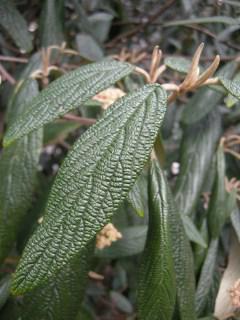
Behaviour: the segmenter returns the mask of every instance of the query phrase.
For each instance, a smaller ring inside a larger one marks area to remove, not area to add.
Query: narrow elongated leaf
[[[202,186],[209,169],[217,144],[219,138],[221,134],[221,121],[220,114],[216,112],[212,112],[196,124],[185,127],[181,147],[180,170],[180,174],[177,179],[175,195],[175,199],[178,204],[179,208],[181,214],[192,215],[200,195]]]
[[[51,45],[59,45],[64,41],[63,28],[63,20],[64,0],[45,0],[41,14],[41,26],[40,24],[41,30],[40,29],[41,35],[41,44],[43,47],[47,47]]]
[[[181,320],[189,319],[194,320],[196,319],[194,304],[195,283],[194,270],[193,257],[191,247],[188,239],[185,232],[180,214],[178,208],[174,206],[174,201],[169,190],[169,203],[171,203],[173,207],[171,211],[171,225],[170,223],[171,231],[172,247],[173,251],[174,265],[176,277],[177,293],[177,309],[179,316]]]
[[[16,8],[13,3],[12,0],[1,0],[0,5],[0,23],[3,28],[7,31],[19,48],[27,52],[32,50],[32,37],[28,29],[26,21]]]
[[[206,248],[206,243],[200,232],[199,232],[197,228],[194,224],[190,217],[186,215],[181,215],[185,231],[190,241],[194,242],[194,243],[198,244],[203,247]]]
[[[35,287],[49,278],[71,260],[111,219],[113,214],[127,195],[148,158],[159,128],[162,122],[166,107],[166,93],[158,84],[153,85],[147,85],[127,96],[120,99],[106,110],[102,119],[100,120],[85,133],[81,137],[75,144],[72,150],[67,157],[57,176],[49,198],[46,215],[42,223],[27,245],[21,261],[18,267],[13,287],[14,293],[21,293]]]
[[[117,258],[121,258],[135,255],[141,253],[144,249],[145,244],[147,235],[147,225],[143,225],[141,226],[137,226],[127,227],[123,229],[119,229],[122,235],[122,238],[117,241],[112,243],[112,245],[101,250],[97,249],[95,253],[98,257],[115,259]]]
[[[224,77],[220,77],[219,79],[222,84],[227,91],[233,96],[240,100],[240,81],[238,80],[230,80]]]
[[[145,217],[143,216],[148,215],[148,202],[147,183],[147,177],[145,173],[143,172],[138,178],[128,196],[130,202],[133,207],[136,210],[137,214],[141,217]]]
[[[165,23],[164,26],[165,27],[186,25],[193,24],[203,24],[220,23],[228,25],[236,25],[239,23],[238,20],[227,16],[213,16],[209,17],[199,17],[190,19],[173,21]]]
[[[217,153],[216,170],[216,175],[212,194],[209,207],[208,215],[208,219],[209,229],[212,239],[219,237],[223,226],[228,218],[229,218],[236,204],[236,199],[235,192],[228,193],[225,188],[225,173],[226,175],[225,166],[225,161],[224,150],[222,146],[219,146]]]
[[[196,301],[196,311],[198,316],[202,316],[208,302],[209,296],[210,293],[214,282],[214,276],[216,269],[216,261],[218,249],[218,238],[211,241],[209,247],[207,255],[203,266],[198,284],[196,292],[195,303]]]
[[[14,143],[14,144],[4,149],[0,161],[0,239],[0,262],[4,259],[13,245],[20,227],[21,221],[26,214],[32,203],[32,198],[35,190],[38,161],[42,142],[42,130],[38,130]],[[10,122],[21,113],[26,102],[31,100],[38,92],[38,87],[35,80],[27,80],[20,84],[16,91],[12,100],[11,109],[11,113],[8,118]]]
[[[81,306],[81,302],[84,296],[85,288],[87,280],[87,276],[90,269],[90,264],[93,253],[93,249],[95,244],[95,241],[79,252],[81,253],[71,261],[71,262],[61,269],[54,278],[44,286],[36,289],[29,293],[24,297],[23,318],[25,320],[75,320],[78,312]]]
[[[149,225],[145,250],[144,250],[140,267],[139,275],[138,298],[138,303],[139,319],[150,320],[167,319],[171,319],[174,311],[176,295],[176,289],[174,265],[173,260],[170,227],[170,217],[172,208],[169,202],[168,189],[165,179],[158,165],[153,161],[149,176]]]
[[[199,272],[203,263],[205,259],[208,248],[204,248],[204,247],[199,245],[195,245],[193,250],[194,254],[195,273],[195,274],[199,274]],[[204,239],[205,243],[208,243],[209,239],[208,228],[207,223],[207,219],[208,218],[204,217],[200,229],[201,234]]]
[[[0,311],[2,307],[3,307],[7,300],[10,294],[11,278],[12,277],[8,275],[1,279],[0,284]]]
[[[27,108],[27,112],[23,113],[8,130],[4,139],[4,144],[8,145],[16,139],[21,137],[51,121],[63,115],[69,111],[79,106],[100,91],[105,89],[112,84],[133,71],[134,67],[125,63],[105,60],[101,62],[81,67],[61,77],[53,82],[34,99]]]
[[[225,93],[220,91],[213,90],[205,87],[206,88],[200,88],[189,101],[185,107],[182,114],[182,119],[183,123],[187,124],[191,124],[197,122],[214,109],[218,106],[222,98],[224,97]],[[230,62],[217,73],[218,78],[223,76],[229,78],[233,75],[238,65],[234,62]]]

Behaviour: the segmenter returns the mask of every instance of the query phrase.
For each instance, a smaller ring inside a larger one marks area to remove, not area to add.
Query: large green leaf
[[[100,91],[105,89],[112,84],[133,71],[134,67],[126,63],[105,60],[101,62],[84,66],[65,75],[53,82],[34,99],[27,108],[28,110],[20,116],[18,118],[9,129],[6,134],[4,140],[4,144],[7,145],[11,143],[16,139],[21,137],[66,113],[71,110],[76,108]]]
[[[87,277],[90,267],[91,260],[95,243],[95,241],[79,252],[81,253],[68,264],[63,267],[45,286],[37,288],[24,296],[23,315],[23,320],[74,320],[81,306],[81,302],[84,296]]]
[[[41,25],[40,23],[41,31],[41,44],[43,47],[47,47],[51,45],[59,45],[64,41],[63,28],[63,23],[64,15],[63,17],[64,4],[64,0],[45,0],[41,14]]]
[[[169,191],[163,174],[157,164],[153,161],[149,176],[149,225],[146,245],[143,254],[140,267],[139,275],[138,298],[138,305],[139,319],[150,320],[167,319],[171,319],[174,311],[176,295],[176,289],[174,265],[173,260],[170,227],[170,218],[172,207],[169,201]]]
[[[216,263],[218,248],[218,242],[219,244],[218,238],[214,239],[210,243],[208,251],[201,273],[196,292],[195,303],[196,301],[196,311],[198,316],[202,316],[205,309],[208,303],[210,292],[211,294],[212,287],[214,284],[214,276],[216,272]]]
[[[181,214],[192,215],[200,195],[202,186],[209,169],[217,144],[219,138],[221,134],[221,118],[218,112],[211,112],[209,114],[196,124],[185,127],[181,145],[180,174],[177,179],[176,188],[175,199],[178,204],[179,208]]]
[[[200,88],[189,101],[185,107],[182,116],[182,121],[186,124],[191,124],[196,122],[203,118],[207,114],[218,106],[222,98],[224,97],[225,93],[208,88]],[[238,65],[234,62],[230,62],[217,73],[218,78],[223,76],[229,78],[233,75]]]
[[[216,170],[216,175],[212,194],[209,207],[208,216],[208,222],[210,234],[212,239],[218,238],[220,235],[223,226],[232,213],[236,205],[236,196],[234,191],[228,193],[225,188],[225,177],[226,173],[225,168],[225,161],[224,150],[222,146],[219,146],[217,153]]]
[[[120,99],[106,110],[103,117],[85,133],[81,137],[75,144],[72,150],[67,157],[58,174],[51,192],[44,220],[27,245],[16,273],[13,288],[13,293],[22,293],[35,287],[50,278],[80,251],[111,219],[113,215],[132,187],[148,158],[159,129],[162,122],[166,107],[166,94],[159,84],[147,85],[127,96]]]
[[[28,32],[28,27],[26,21],[16,8],[12,0],[1,0],[0,5],[0,23],[3,28],[7,31],[19,48],[27,52],[32,50],[32,37],[29,31]]]
[[[41,129],[31,134],[26,136],[3,150],[3,153],[0,159],[0,238],[0,262],[4,259],[13,245],[20,227],[21,227],[21,223],[31,205],[35,189],[37,176],[37,170],[42,141],[42,131]],[[21,112],[25,106],[25,103],[31,100],[38,92],[38,86],[36,80],[27,80],[20,83],[11,101],[11,112],[8,116],[9,122],[12,122]]]

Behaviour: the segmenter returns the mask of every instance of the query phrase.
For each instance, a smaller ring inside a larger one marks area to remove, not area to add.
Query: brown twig
[[[73,114],[67,114],[62,117],[62,118],[69,121],[73,121],[81,124],[82,125],[90,126],[91,125],[95,123],[96,123],[96,119],[88,118],[84,117],[80,117]]]
[[[0,55],[0,61],[16,62],[19,63],[27,63],[28,61],[28,59],[24,58],[14,57],[10,56],[6,56]]]
[[[172,0],[168,1],[156,11],[157,12],[144,21],[139,25],[138,25],[132,29],[119,35],[116,37],[110,42],[106,44],[106,48],[113,47],[116,43],[125,38],[128,38],[133,36],[137,33],[142,31],[145,27],[153,22],[162,14],[173,5],[176,1],[177,0]]]
[[[0,73],[2,76],[4,80],[6,80],[13,85],[17,84],[16,83],[16,81],[8,72],[3,66],[4,65],[0,64]]]
[[[236,50],[240,50],[240,47],[225,40],[217,39],[217,35],[211,32],[207,29],[202,27],[195,24],[191,25],[184,25],[184,27],[193,29],[197,31],[201,32],[214,39],[215,40],[219,40],[217,41],[231,48]]]

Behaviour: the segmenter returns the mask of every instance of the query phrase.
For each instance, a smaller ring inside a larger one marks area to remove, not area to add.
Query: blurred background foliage
[[[22,98],[14,87],[34,72],[42,89],[61,74],[93,61],[97,61],[109,56],[128,61],[148,70],[153,48],[157,44],[164,53],[165,64],[169,67],[159,79],[160,83],[172,82],[179,83],[188,67],[196,47],[202,42],[206,43],[200,65],[207,66],[217,53],[221,55],[221,67],[224,74],[239,80],[240,42],[240,2],[236,0],[180,0],[154,1],[138,0],[134,1],[120,0],[20,0],[16,1],[0,0],[0,71],[2,82],[0,89],[0,136],[2,137],[7,123],[19,112],[19,105],[34,91],[32,83]],[[229,189],[240,177],[239,147],[240,135],[240,102],[229,94],[204,87],[196,93],[188,93],[169,106],[159,140],[163,165],[183,217],[184,226],[192,246],[196,279],[196,309],[199,319],[213,319],[213,314],[220,319],[237,319],[240,306],[240,285],[236,282],[240,277],[240,212],[236,201],[232,201],[230,193],[226,192],[226,175]],[[113,219],[113,223],[122,234],[122,238],[105,249],[96,249],[92,270],[98,274],[90,275],[83,306],[77,319],[121,320],[128,319],[137,319],[136,308],[137,269],[144,246],[147,233],[148,212],[146,183],[147,173],[143,172],[129,196]],[[18,319],[21,306],[21,297],[15,298],[10,295],[10,275],[14,270],[26,242],[42,216],[51,186],[59,166],[76,138],[101,116],[102,110],[100,102],[92,99],[69,117],[45,126],[39,164],[36,165],[36,176],[31,184],[23,203],[13,210],[20,212],[12,222],[13,231],[17,236],[17,241],[8,248],[8,254],[0,268],[0,319]],[[142,85],[144,80],[131,74],[118,84],[118,88],[128,92]],[[2,203],[6,193],[2,178],[6,173],[1,154],[0,173],[0,198]],[[234,294],[238,294],[238,304],[233,300]],[[225,137],[223,144],[219,146],[221,137]],[[21,167],[15,167],[17,176]]]

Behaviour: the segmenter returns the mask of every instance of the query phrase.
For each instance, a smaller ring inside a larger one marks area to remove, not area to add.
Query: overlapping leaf
[[[234,208],[236,204],[236,199],[235,192],[233,191],[229,193],[226,191],[225,182],[225,177],[226,173],[225,168],[225,162],[224,151],[222,146],[220,146],[217,152],[216,175],[212,194],[210,202],[208,216],[208,220],[209,228],[212,239],[218,238],[223,226],[226,222],[227,218],[229,218],[232,213]]]
[[[128,193],[147,160],[165,113],[166,103],[166,93],[158,84],[153,85],[147,85],[129,95],[122,98],[106,110],[102,119],[89,129],[75,144],[72,150],[67,157],[56,179],[50,195],[46,214],[42,223],[27,245],[21,261],[17,270],[13,287],[14,293],[21,293],[34,288],[52,276],[78,254],[104,225],[109,222],[113,214]]]
[[[195,303],[196,301],[196,311],[198,316],[202,316],[205,309],[208,303],[210,293],[211,293],[212,288],[214,285],[214,276],[216,272],[216,263],[218,248],[219,241],[217,237],[216,239],[212,240],[210,243],[207,255],[204,264],[202,268],[201,273],[196,292]]]
[[[22,220],[31,205],[36,183],[37,168],[42,141],[42,130],[39,130],[21,139],[12,145],[4,149],[0,161],[0,240],[0,262],[4,259],[13,245],[17,235]],[[37,95],[38,91],[37,83],[33,80],[27,80],[19,84],[16,91],[13,96],[9,115],[8,116],[9,122],[13,121],[25,107],[25,103]]]
[[[27,52],[32,50],[32,37],[28,29],[26,21],[16,8],[14,5],[12,0],[1,0],[0,5],[0,23],[2,27],[6,30],[15,42],[19,48]]]
[[[64,0],[56,1],[58,0],[45,0],[42,11],[41,16],[41,44],[43,47],[47,47],[51,45],[59,45],[64,41],[63,28],[63,20]]]
[[[146,245],[144,250],[140,267],[138,293],[138,302],[139,318],[144,320],[171,319],[175,306],[176,290],[174,264],[173,262],[171,236],[170,229],[170,217],[172,208],[169,202],[169,191],[164,178],[163,174],[157,164],[153,162],[149,177],[149,226]]]
[[[200,195],[201,189],[213,157],[217,144],[219,138],[221,134],[221,118],[218,112],[212,112],[196,124],[184,128],[184,131],[181,148],[181,152],[180,165],[181,163],[180,174],[177,180],[175,198],[176,202],[178,203],[181,214],[192,215]]]
[[[69,111],[80,106],[80,105],[98,92],[105,89],[112,84],[133,71],[134,67],[126,63],[105,60],[101,62],[85,66],[68,73],[60,78],[53,82],[34,99],[27,108],[27,112],[23,113],[12,125],[7,132],[4,139],[4,144],[6,145],[36,129],[41,127],[45,124],[63,115]]]
[[[176,277],[177,293],[177,311],[181,320],[189,319],[194,320],[196,319],[194,304],[195,282],[193,258],[191,247],[183,226],[182,221],[178,208],[174,206],[174,201],[172,197],[169,192],[169,201],[173,207],[171,211],[171,220],[170,224],[171,230],[172,247],[173,251],[174,265]]]

